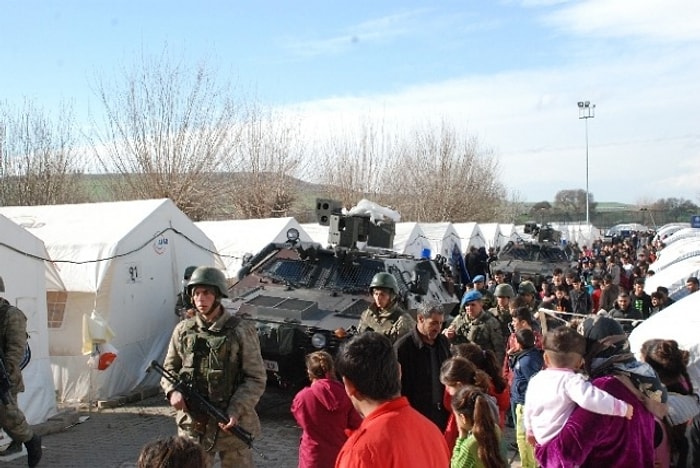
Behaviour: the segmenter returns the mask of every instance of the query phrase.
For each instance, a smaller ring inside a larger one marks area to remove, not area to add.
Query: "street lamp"
[[[590,226],[589,196],[589,155],[588,132],[588,119],[595,117],[595,104],[590,103],[590,101],[578,101],[579,119],[585,119],[585,131],[586,153],[586,225]]]

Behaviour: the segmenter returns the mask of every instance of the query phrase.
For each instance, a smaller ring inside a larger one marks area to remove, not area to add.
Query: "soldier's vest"
[[[179,375],[184,380],[193,382],[195,390],[202,395],[208,398],[211,403],[222,409],[226,408],[231,397],[241,378],[241,371],[240,344],[237,339],[235,329],[240,321],[238,317],[231,317],[220,330],[214,331],[200,328],[195,318],[189,319],[184,331],[180,336],[180,343],[183,359],[182,365]]]
[[[397,331],[394,329],[398,327],[398,321],[402,315],[402,310],[395,306],[390,315],[386,317],[380,323],[380,321],[375,313],[368,314],[366,324],[368,328],[374,331],[388,336]]]

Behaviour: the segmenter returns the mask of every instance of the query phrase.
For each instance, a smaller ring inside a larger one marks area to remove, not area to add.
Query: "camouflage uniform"
[[[24,387],[20,364],[24,355],[27,342],[27,318],[21,310],[13,306],[4,298],[0,298],[0,352],[6,368],[11,385],[11,396],[13,401],[6,405],[0,403],[0,426],[14,441],[26,442],[33,438],[34,434],[28,424],[24,415],[17,405],[17,394],[24,391]]]
[[[500,321],[492,314],[486,310],[482,310],[481,314],[473,320],[464,312],[461,312],[454,320],[449,327],[455,329],[455,335],[451,342],[457,344],[461,343],[472,342],[478,345],[483,349],[488,350],[492,350],[495,354],[498,362],[503,362],[505,351],[505,341],[502,331]]]
[[[178,375],[191,377],[197,391],[225,413],[235,417],[241,426],[257,437],[261,432],[260,421],[254,408],[265,390],[266,373],[261,354],[259,340],[253,323],[233,316],[224,310],[221,316],[212,324],[205,323],[199,314],[181,322],[174,328],[163,367]],[[197,424],[188,413],[179,410],[176,415],[178,434],[197,440],[209,452],[212,460],[216,451],[220,453],[223,468],[253,466],[252,452],[241,440],[219,429],[214,419],[209,419],[204,428]],[[162,378],[161,385],[167,396],[173,389],[173,384]]]
[[[502,309],[497,306],[496,307],[490,308],[489,311],[492,315],[498,319],[500,324],[503,335],[505,341],[510,335],[510,331],[509,326],[512,321],[512,317],[510,312],[510,308],[507,307]]]
[[[389,338],[392,343],[396,342],[398,338],[412,330],[416,325],[415,320],[394,301],[387,309],[380,309],[374,303],[367,309],[361,315],[358,326],[358,332],[362,332],[370,330],[383,334]]]
[[[497,301],[493,293],[486,288],[477,290],[482,294],[482,302],[484,310],[489,310],[492,308],[497,306]]]

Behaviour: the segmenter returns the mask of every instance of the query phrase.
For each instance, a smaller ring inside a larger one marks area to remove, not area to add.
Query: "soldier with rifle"
[[[24,356],[27,343],[27,318],[21,310],[13,306],[4,298],[0,296],[0,426],[10,437],[13,441],[3,454],[7,455],[21,451],[21,443],[27,447],[28,463],[29,468],[37,466],[42,456],[41,437],[30,428],[23,413],[19,408],[17,402],[17,394],[25,390],[21,370],[21,363]],[[0,294],[5,292],[4,281],[0,276]]]
[[[221,304],[221,298],[227,297],[227,287],[225,277],[221,271],[213,267],[203,266],[194,270],[187,286],[187,293],[191,298],[196,312],[194,316],[182,321],[175,327],[162,368],[180,380],[165,377],[161,378],[161,385],[171,406],[177,409],[176,420],[178,427],[178,434],[198,441],[208,453],[212,463],[218,452],[222,468],[254,466],[250,442],[261,433],[260,423],[255,407],[265,390],[266,374],[260,350],[259,340],[253,323],[230,314]],[[201,400],[193,399],[194,392],[220,412],[207,411]],[[177,384],[185,381],[186,387]]]

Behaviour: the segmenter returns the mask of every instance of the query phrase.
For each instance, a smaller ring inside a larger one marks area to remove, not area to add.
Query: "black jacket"
[[[394,346],[397,352],[398,360],[401,365],[401,394],[407,397],[412,407],[431,420],[444,432],[451,408],[443,408],[444,387],[439,381],[440,365],[451,356],[449,342],[443,334],[439,334],[432,346],[423,342],[415,326],[411,331],[398,339]]]

